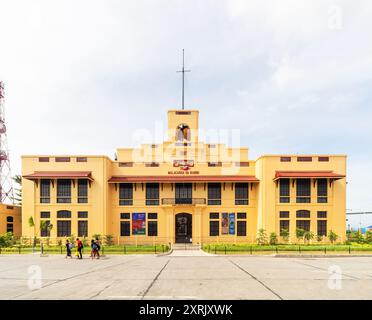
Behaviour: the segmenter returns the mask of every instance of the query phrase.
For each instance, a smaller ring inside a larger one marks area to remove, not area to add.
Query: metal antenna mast
[[[0,81],[0,203],[14,203],[14,195],[12,179],[10,166],[9,153],[7,139],[6,127],[5,123],[4,100],[4,85],[2,81]]]
[[[184,110],[184,82],[185,72],[191,72],[191,70],[185,70],[184,67],[184,49],[182,49],[183,57],[182,70],[177,71],[177,72],[181,72],[182,74],[182,110]]]

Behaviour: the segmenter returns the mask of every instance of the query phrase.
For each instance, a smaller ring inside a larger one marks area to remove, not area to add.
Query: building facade
[[[13,235],[17,236],[21,236],[21,207],[16,205],[12,205],[0,203],[0,235],[10,232],[14,234]]]
[[[188,242],[196,244],[205,243],[255,243],[258,229],[264,228],[268,235],[273,231],[279,236],[289,230],[290,241],[296,241],[296,229],[300,228],[324,236],[331,230],[338,234],[340,242],[345,239],[346,189],[346,155],[264,155],[255,160],[248,159],[248,148],[231,148],[223,144],[207,144],[199,140],[199,112],[195,110],[169,110],[168,115],[168,139],[161,144],[144,144],[137,148],[117,148],[116,159],[112,160],[106,156],[66,155],[61,156],[47,155],[28,155],[22,157],[23,192],[22,213],[22,235],[29,236],[48,237],[55,239],[68,236],[91,237],[96,234],[113,236],[114,242],[143,244]],[[27,222],[32,215],[36,227],[30,227]],[[42,219],[44,229],[38,228]],[[44,227],[51,224],[52,228]]]

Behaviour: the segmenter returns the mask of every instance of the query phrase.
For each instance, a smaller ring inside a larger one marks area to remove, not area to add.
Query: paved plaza
[[[67,260],[61,255],[50,255],[44,258],[37,254],[21,255],[0,255],[0,299],[7,299],[372,299],[372,257],[334,257],[316,258],[260,256],[212,256],[199,251],[160,256],[148,255],[111,255],[99,260],[91,260],[87,257],[82,260]]]

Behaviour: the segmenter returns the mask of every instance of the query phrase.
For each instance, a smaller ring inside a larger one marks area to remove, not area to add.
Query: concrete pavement
[[[37,255],[0,255],[0,299],[178,299],[372,299],[372,257],[362,257],[288,258],[264,256],[216,256],[189,251],[186,256],[178,251],[171,255],[156,256],[150,255],[109,255],[101,260],[78,259],[66,260],[62,255],[50,255],[44,258]]]

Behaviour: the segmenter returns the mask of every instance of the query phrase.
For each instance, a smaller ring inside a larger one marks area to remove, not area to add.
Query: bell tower
[[[168,140],[179,144],[186,143],[186,145],[190,145],[192,143],[197,143],[198,139],[199,119],[199,110],[168,110]]]

